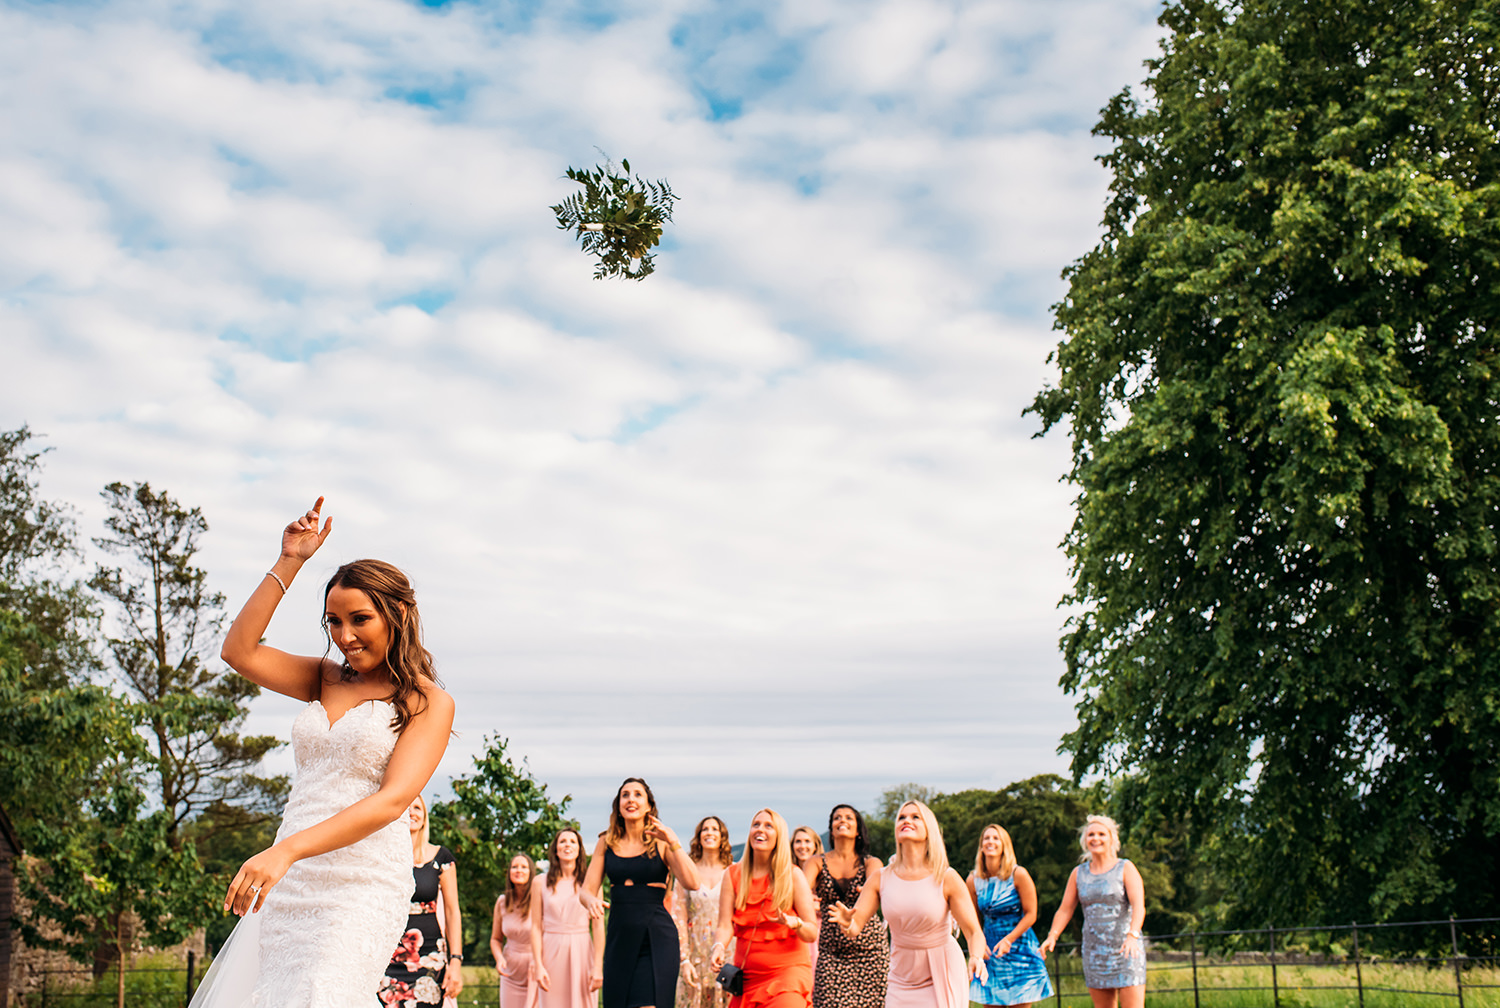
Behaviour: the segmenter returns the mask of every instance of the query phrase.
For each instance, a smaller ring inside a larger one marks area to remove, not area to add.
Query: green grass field
[[[1435,1008],[1459,1005],[1453,971],[1446,965],[1430,968],[1422,965],[1363,963],[1357,976],[1352,964],[1277,965],[1277,992],[1273,993],[1270,967],[1263,964],[1215,964],[1201,959],[1197,971],[1198,995],[1195,1003],[1192,971],[1186,963],[1158,961],[1149,963],[1147,1004],[1153,1008],[1292,1008]],[[137,963],[138,971],[127,973],[127,1004],[133,1008],[185,1008],[185,977],[180,964],[148,958]],[[111,972],[97,982],[69,982],[61,976],[48,986],[46,1008],[108,1008],[115,1003],[115,975]],[[1475,968],[1464,971],[1463,1008],[1500,1008],[1500,968]],[[459,1005],[495,1008],[497,1001],[496,977],[491,967],[465,966],[465,986]],[[1063,975],[1062,1004],[1083,1007],[1090,1003],[1080,975]],[[1063,974],[1077,974],[1079,960],[1067,956],[1060,963]],[[26,1001],[28,1008],[42,1008],[41,992],[31,992]],[[1359,979],[1363,982],[1363,1002],[1356,984]],[[1057,1004],[1055,997],[1041,1005]]]

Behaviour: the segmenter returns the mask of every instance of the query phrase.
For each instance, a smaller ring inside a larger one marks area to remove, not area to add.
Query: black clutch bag
[[[743,993],[744,981],[743,971],[737,966],[731,963],[725,963],[719,970],[716,976],[716,982],[719,987],[732,996],[739,996]]]

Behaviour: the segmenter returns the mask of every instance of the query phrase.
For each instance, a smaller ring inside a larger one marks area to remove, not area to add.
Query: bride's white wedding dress
[[[410,835],[405,819],[399,819],[345,848],[297,861],[270,892],[260,913],[246,915],[219,952],[192,1002],[195,1008],[373,1008],[380,979],[405,929],[413,885]],[[392,708],[382,700],[360,703],[330,725],[323,705],[315,699],[298,716],[291,727],[296,770],[277,841],[323,821],[378,790],[398,735],[390,726]]]

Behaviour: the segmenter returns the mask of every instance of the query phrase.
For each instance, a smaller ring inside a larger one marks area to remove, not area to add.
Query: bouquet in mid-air
[[[629,161],[622,159],[618,170],[611,160],[591,169],[568,168],[565,176],[584,188],[551,208],[556,216],[559,229],[576,231],[584,252],[596,257],[595,280],[615,276],[639,281],[654,271],[652,249],[659,244],[664,224],[671,220],[673,205],[678,198],[665,180],[649,181],[632,176]]]

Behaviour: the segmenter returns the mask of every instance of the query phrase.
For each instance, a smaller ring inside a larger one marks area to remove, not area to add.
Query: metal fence
[[[1463,1008],[1500,1005],[1500,917],[1371,924],[1193,932],[1147,936],[1148,996],[1153,1003],[1208,1008],[1295,1008],[1308,1004],[1374,1008],[1390,1005],[1453,1005]],[[96,980],[89,968],[41,970],[40,982],[22,995],[25,1008],[111,1008],[115,1002],[119,971],[112,969]],[[184,966],[126,969],[127,1003],[131,1008],[185,1008],[203,974],[202,964],[190,952]],[[1060,943],[1049,963],[1054,988],[1053,1005],[1089,1002],[1075,944]],[[461,1008],[497,1004],[495,983],[468,983],[457,1000]],[[485,967],[469,967],[470,976],[494,977]]]
[[[1381,1005],[1456,1005],[1461,1008],[1500,1003],[1500,958],[1496,954],[1500,933],[1500,917],[1335,926],[1283,927],[1230,931],[1200,931],[1146,936],[1148,993],[1152,1000],[1203,1008],[1230,1005],[1287,1008],[1308,1004],[1343,1004],[1365,1008]],[[1050,962],[1055,1004],[1089,1002],[1075,943],[1058,943],[1058,954]]]

